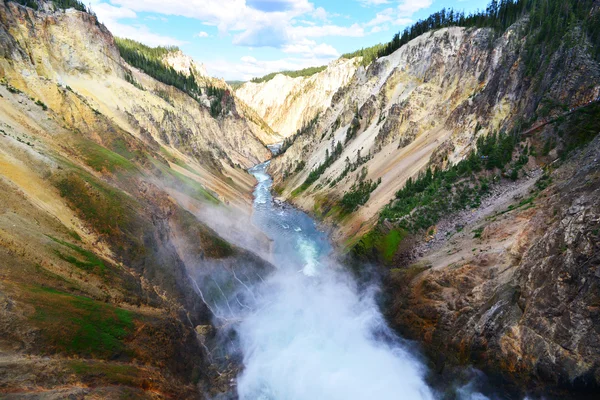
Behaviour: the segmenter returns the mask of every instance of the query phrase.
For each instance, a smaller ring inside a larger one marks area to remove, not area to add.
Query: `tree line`
[[[199,95],[201,95],[201,90],[192,71],[187,75],[177,71],[173,68],[164,64],[163,60],[164,56],[179,49],[174,46],[160,46],[152,48],[141,43],[130,39],[115,38],[115,42],[119,50],[121,57],[129,64],[143,71],[148,75],[161,82],[179,89],[197,100]]]
[[[52,2],[56,9],[60,9],[64,10],[68,9],[73,8],[79,11],[88,13],[94,15],[90,7],[88,7],[83,3],[77,0],[53,0]],[[33,9],[38,11],[39,7],[38,1],[34,0],[8,0]]]
[[[534,72],[537,62],[546,55],[557,49],[566,33],[574,27],[579,26],[583,27],[583,32],[593,45],[592,53],[595,58],[600,60],[600,12],[592,12],[594,5],[594,0],[492,0],[484,10],[468,14],[449,8],[445,8],[395,34],[391,41],[385,44],[380,44],[342,55],[345,58],[363,56],[362,65],[368,65],[377,58],[388,56],[410,41],[423,34],[438,29],[454,26],[470,28],[491,28],[499,32],[503,32],[527,13],[529,16],[527,47],[528,52],[527,59],[528,72]]]
[[[250,81],[256,83],[261,83],[266,82],[274,78],[278,74],[280,74],[294,78],[299,77],[306,77],[311,76],[317,73],[321,72],[327,68],[327,66],[321,66],[317,67],[310,67],[303,69],[295,71],[285,71],[275,72],[271,73],[259,78],[254,78]]]

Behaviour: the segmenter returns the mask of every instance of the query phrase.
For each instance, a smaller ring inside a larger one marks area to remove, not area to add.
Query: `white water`
[[[252,280],[253,270],[238,266],[232,271],[241,287],[235,291],[227,281],[230,277],[228,271],[222,271],[222,277],[214,273],[200,283],[219,322],[236,330],[243,356],[244,368],[237,381],[237,389],[240,400],[321,400],[386,399],[423,400],[439,398],[425,383],[426,369],[401,340],[391,333],[374,300],[375,290],[358,290],[354,281],[343,268],[330,259],[331,248],[327,236],[316,228],[314,221],[305,214],[285,205],[275,204],[270,193],[272,181],[266,172],[267,162],[250,169],[259,182],[255,190],[253,223],[273,240],[273,262],[277,269],[269,275]],[[467,386],[456,388],[455,398],[461,400],[487,399]]]
[[[278,269],[257,290],[257,301],[254,312],[247,314],[237,329],[244,355],[244,370],[238,380],[238,394],[242,400],[258,399],[297,400],[336,399],[432,399],[433,395],[425,383],[423,366],[398,343],[388,339],[390,334],[373,299],[373,292],[359,294],[352,280],[343,271],[327,258],[330,248],[326,236],[316,230],[313,221],[301,212],[288,208],[276,208],[269,193],[271,181],[265,170],[266,165],[259,165],[251,171],[260,181],[255,191],[255,223],[275,241],[274,262]]]

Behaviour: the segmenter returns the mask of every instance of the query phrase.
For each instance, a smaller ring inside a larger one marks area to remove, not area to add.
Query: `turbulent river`
[[[317,229],[313,220],[305,214],[290,207],[275,204],[270,193],[272,181],[266,170],[268,164],[264,163],[249,170],[259,181],[254,193],[254,224],[261,228],[274,242],[273,259],[277,269],[260,288],[260,298],[257,310],[246,317],[239,328],[245,368],[238,381],[238,392],[241,399],[294,399],[303,400],[326,399],[398,399],[400,394],[403,399],[428,399],[433,397],[423,378],[424,368],[403,347],[383,339],[390,335],[374,301],[372,292],[359,293],[350,277],[330,259],[331,248],[326,235]]]
[[[210,290],[204,285],[204,293],[213,292],[212,299],[226,299],[225,304],[212,301],[212,310],[225,326],[232,326],[235,331],[235,348],[243,354],[243,370],[237,380],[238,397],[243,400],[308,400],[399,399],[408,400],[445,398],[426,384],[427,370],[414,351],[414,345],[399,338],[388,328],[375,300],[376,287],[359,289],[353,277],[341,266],[335,262],[327,235],[320,231],[309,216],[285,204],[274,201],[271,194],[272,179],[267,172],[268,162],[256,166],[250,170],[258,182],[254,195],[253,224],[272,240],[272,261],[276,270],[249,283],[250,271],[234,273],[238,288],[234,290],[235,294],[227,294],[227,284],[220,283],[211,276],[210,281],[214,283]],[[487,399],[468,384],[455,386],[450,397],[465,400]]]

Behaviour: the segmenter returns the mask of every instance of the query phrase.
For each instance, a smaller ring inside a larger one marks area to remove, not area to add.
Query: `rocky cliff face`
[[[389,315],[394,325],[408,337],[422,340],[440,370],[454,363],[474,363],[492,373],[517,382],[531,392],[547,392],[553,387],[558,389],[560,399],[594,394],[600,385],[598,335],[598,287],[600,280],[598,267],[599,147],[598,137],[588,148],[580,152],[568,163],[555,170],[546,181],[557,182],[537,194],[530,206],[522,206],[538,177],[533,176],[521,184],[509,189],[494,202],[489,202],[470,223],[455,217],[453,222],[465,224],[463,230],[447,241],[433,245],[408,267],[399,266],[391,271],[387,284],[390,301]]]
[[[217,374],[207,350],[214,334],[211,315],[202,297],[200,276],[215,270],[224,281],[232,280],[235,268],[269,269],[269,265],[253,253],[267,254],[270,242],[258,232],[249,234],[257,239],[250,244],[241,238],[248,236],[251,195],[254,179],[242,169],[271,156],[259,137],[268,138],[272,134],[260,128],[261,119],[250,120],[235,101],[232,113],[212,118],[209,107],[131,67],[121,59],[111,34],[91,15],[73,10],[55,11],[51,3],[43,3],[39,12],[12,2],[0,2],[0,304],[0,397],[74,397],[198,398],[229,390],[227,374]]]
[[[333,96],[339,88],[345,86],[356,71],[356,60],[341,59],[331,63],[325,70],[312,76],[292,78],[282,74],[277,75],[269,81],[260,83],[247,82],[236,90],[236,95],[253,108],[269,125],[275,131],[286,137],[292,135],[329,107]]]
[[[375,181],[381,178],[382,184],[372,193],[368,202],[339,225],[334,233],[340,242],[365,233],[374,223],[380,210],[390,201],[406,181],[438,158],[446,164],[462,159],[473,147],[477,137],[496,131],[508,130],[536,115],[547,115],[550,111],[546,104],[554,104],[558,111],[584,103],[596,97],[600,91],[598,65],[585,50],[585,44],[578,48],[561,51],[551,60],[551,66],[539,81],[525,75],[522,56],[524,21],[520,21],[498,37],[489,29],[446,28],[424,34],[410,42],[389,56],[374,61],[367,69],[360,67],[348,84],[334,95],[330,106],[312,129],[298,138],[285,154],[274,161],[271,167],[282,194],[306,210],[327,214],[332,206],[326,199],[340,198],[358,179],[364,167],[368,170],[367,178]],[[342,143],[342,151],[318,179],[300,195],[290,196],[326,158],[337,144]],[[344,172],[351,163],[350,172]],[[569,64],[568,72],[563,68]]]
[[[31,9],[9,3],[3,9],[3,50],[2,69],[6,80],[19,89],[40,100],[54,110],[68,115],[69,110],[60,110],[62,99],[60,88],[69,88],[71,92],[85,99],[94,110],[114,120],[119,127],[158,145],[170,145],[200,160],[210,157],[223,162],[242,165],[248,167],[269,157],[269,152],[258,138],[268,136],[258,125],[259,121],[253,122],[236,112],[219,119],[211,117],[208,101],[194,102],[185,94],[153,79],[123,62],[115,45],[112,35],[90,15],[72,9],[51,13],[35,12]],[[166,56],[166,61],[177,68],[199,71],[193,62],[178,52]],[[124,79],[127,75],[137,83],[136,87]],[[204,75],[203,80],[212,81]]]
[[[204,64],[199,64],[190,57],[184,54],[182,51],[179,50],[174,52],[169,53],[165,56],[163,60],[166,64],[171,66],[178,72],[184,73],[189,76],[190,72],[201,78],[210,78],[205,68]]]
[[[488,29],[443,28],[420,36],[390,55],[374,61],[368,68],[359,67],[347,84],[335,92],[330,105],[315,123],[298,136],[286,152],[271,163],[278,193],[330,225],[335,241],[342,247],[351,247],[360,240],[377,250],[378,256],[359,260],[358,264],[380,262],[391,322],[404,336],[421,341],[442,374],[456,364],[474,364],[493,375],[500,375],[528,391],[556,389],[558,398],[585,396],[599,390],[598,362],[597,275],[598,140],[571,156],[566,144],[558,154],[554,143],[595,136],[600,130],[597,121],[598,106],[593,103],[600,93],[600,65],[589,53],[590,44],[580,34],[581,42],[564,42],[533,75],[525,72],[527,16],[500,35]],[[521,134],[519,149],[538,149],[526,156],[523,176],[512,182],[503,168],[485,177],[502,183],[484,200],[461,213],[448,210],[446,218],[423,231],[400,236],[392,220],[377,221],[382,209],[406,183],[428,167],[443,169],[467,156],[474,149],[477,138],[501,131]],[[380,183],[355,212],[340,212],[341,196],[367,180]],[[381,237],[366,235],[376,225]],[[569,111],[584,106],[581,117]]]

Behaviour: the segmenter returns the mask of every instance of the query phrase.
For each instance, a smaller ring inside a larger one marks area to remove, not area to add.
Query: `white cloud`
[[[111,0],[112,3],[135,12],[149,12],[167,15],[176,15],[196,19],[209,26],[216,26],[221,34],[233,34],[233,44],[251,47],[258,47],[269,46],[277,48],[282,48],[287,45],[297,44],[299,39],[307,37],[346,36],[353,37],[364,36],[364,29],[356,24],[349,27],[339,26],[327,23],[328,13],[323,7],[316,7],[308,0],[191,0],[187,1],[177,0]],[[296,19],[301,16],[308,17],[326,23],[322,25],[316,24],[311,27],[296,26]]]
[[[413,20],[409,18],[399,18],[394,22],[396,26],[397,25],[402,26],[410,24],[414,21]]]
[[[250,48],[271,47],[279,49],[290,56],[279,60],[263,61],[245,57],[238,62],[214,61],[205,60],[210,73],[230,78],[259,76],[275,70],[304,68],[309,66],[322,65],[328,60],[339,57],[338,51],[328,43],[322,43],[325,37],[359,37],[384,31],[410,23],[414,13],[431,6],[433,0],[359,0],[363,5],[374,6],[388,5],[386,9],[379,11],[369,22],[340,25],[331,22],[328,18],[343,17],[338,14],[332,14],[322,7],[317,7],[309,0],[101,0],[92,0],[92,6],[100,18],[115,35],[133,38],[151,45],[182,44],[181,40],[152,33],[146,25],[126,23],[121,19],[136,19],[138,13],[151,13],[152,17],[181,16],[197,20],[199,24],[217,28],[220,36],[230,36],[233,44]],[[203,30],[194,36],[204,38],[212,36]]]
[[[327,21],[328,17],[328,14],[326,10],[322,7],[318,7],[312,14],[312,15],[315,19],[323,21]]]
[[[314,41],[310,40],[305,40],[301,43],[298,43],[284,46],[282,51],[286,53],[297,54],[301,54],[306,57],[313,58],[329,58],[334,57],[334,58],[339,56],[339,52],[332,46],[324,43],[318,44]]]
[[[316,66],[320,66],[326,64],[326,60],[315,58],[286,58],[275,60],[258,60],[253,57],[246,56],[241,58],[239,62],[231,62],[224,60],[210,60],[205,63],[206,68],[210,75],[223,78],[227,80],[235,80],[240,79],[245,80],[249,80],[256,77],[260,77],[275,71],[296,70]]]
[[[159,35],[151,32],[147,26],[140,24],[135,24],[131,25],[120,23],[118,19],[136,19],[137,15],[135,11],[124,7],[116,7],[106,3],[98,3],[93,5],[93,10],[97,15],[100,22],[104,23],[115,36],[121,37],[125,37],[136,40],[151,46],[168,45],[182,45],[184,42],[171,37]]]
[[[334,25],[312,26],[292,26],[289,30],[291,36],[296,38],[317,37],[335,36],[354,37],[360,37],[364,36],[364,28],[357,24],[354,24],[349,27],[345,27]]]
[[[375,5],[375,6],[389,3],[389,0],[358,0],[360,3],[366,6],[370,6]]]
[[[402,0],[398,6],[399,16],[406,17],[410,17],[416,12],[422,9],[429,8],[432,4],[432,0]]]
[[[387,8],[376,14],[375,18],[372,19],[363,25],[366,27],[372,27],[369,33],[376,33],[388,30],[390,25],[401,26],[407,25],[413,22],[410,17],[415,13],[431,6],[433,0],[401,0],[399,5],[395,8]]]
[[[376,26],[380,25],[384,23],[391,22],[394,18],[395,10],[391,8],[388,8],[376,14],[375,18],[374,18],[366,23],[365,24],[366,27]]]
[[[121,7],[116,7],[111,5],[107,3],[98,3],[93,6],[93,11],[97,14],[98,18],[114,20],[126,18],[137,18],[137,14],[132,10],[127,8]]]
[[[390,30],[388,29],[390,28],[386,25],[382,25],[384,26],[375,26],[368,32],[372,34]]]

